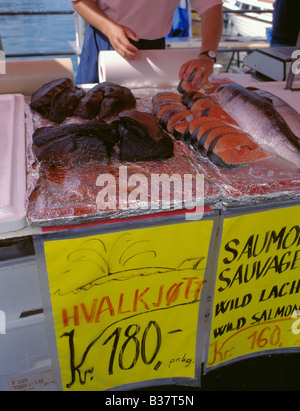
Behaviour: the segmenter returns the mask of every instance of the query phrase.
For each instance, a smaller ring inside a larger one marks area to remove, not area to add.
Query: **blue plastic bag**
[[[172,37],[189,37],[189,17],[188,12],[185,8],[177,7],[174,14],[173,23],[170,33],[166,36],[167,38]]]

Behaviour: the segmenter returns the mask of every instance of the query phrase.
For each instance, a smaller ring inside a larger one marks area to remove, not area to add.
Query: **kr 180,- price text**
[[[120,370],[124,371],[133,369],[140,358],[145,365],[153,364],[160,351],[162,340],[162,334],[161,329],[156,321],[150,321],[144,328],[137,324],[132,324],[125,327],[116,327],[100,345],[109,347],[107,371],[108,375],[112,375]],[[93,379],[94,367],[90,368],[85,368],[85,363],[90,352],[98,341],[103,338],[103,332],[94,340],[88,344],[82,356],[81,360],[76,361],[76,345],[74,340],[75,334],[75,329],[69,333],[62,334],[62,337],[67,337],[69,341],[71,372],[72,377],[70,383],[66,385],[68,389],[75,383],[78,378],[81,385],[85,385],[88,379]],[[161,366],[162,362],[157,360],[154,367],[156,371]]]

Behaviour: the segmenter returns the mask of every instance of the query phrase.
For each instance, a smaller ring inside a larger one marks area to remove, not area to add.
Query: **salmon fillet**
[[[176,108],[181,108],[182,110],[186,110],[186,107],[182,104],[178,102],[179,103],[174,103],[169,102],[156,106],[154,110],[153,109],[153,113],[159,120],[165,112],[171,109]]]
[[[178,113],[181,113],[186,110],[183,109],[178,107],[174,107],[167,110],[163,113],[159,119],[159,121],[162,127],[167,128],[167,125],[169,121],[172,116]]]
[[[152,104],[154,104],[161,100],[169,99],[175,101],[181,101],[182,97],[182,95],[177,93],[171,92],[159,92],[161,93],[157,93],[154,97],[153,95],[152,102]]]
[[[206,156],[211,143],[215,140],[214,139],[219,137],[224,134],[231,133],[237,133],[237,129],[229,125],[219,125],[217,126],[209,129],[205,132],[204,132],[200,138],[198,148],[202,155]],[[242,131],[239,132],[243,133]]]
[[[228,124],[238,127],[239,127],[238,123],[228,114],[220,107],[214,106],[203,111],[202,115],[205,116],[218,118],[222,120]]]
[[[219,107],[220,109],[220,105],[216,102],[216,100],[210,97],[202,97],[198,99],[191,104],[189,108],[192,110],[204,110],[213,107]]]
[[[197,98],[204,97],[205,95],[205,94],[199,91],[194,91],[194,90],[184,94],[182,97],[182,103],[186,105],[187,106],[189,106],[190,103],[196,101]]]
[[[231,167],[255,162],[262,159],[269,157],[269,154],[260,149],[260,147],[245,133],[234,132],[236,133],[230,133],[224,134],[214,139],[210,145],[207,154],[210,160],[215,164],[221,167]]]
[[[182,110],[170,116],[169,120],[168,120],[166,128],[169,133],[173,133],[176,125],[177,124],[193,120],[195,118],[194,117],[193,113],[189,110]]]
[[[190,122],[186,121],[186,122],[179,123],[175,125],[174,132],[174,137],[177,139],[184,139],[185,134],[189,128]]]
[[[190,135],[192,135],[196,129],[205,124],[208,124],[212,126],[223,125],[225,125],[226,124],[217,119],[212,117],[199,117],[190,122],[189,131]]]

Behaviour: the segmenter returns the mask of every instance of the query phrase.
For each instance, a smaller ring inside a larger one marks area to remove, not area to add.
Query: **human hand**
[[[196,87],[200,89],[207,83],[210,76],[213,72],[214,61],[205,55],[201,55],[197,59],[191,60],[182,65],[179,74],[179,78],[185,81],[189,81],[189,80],[194,72],[194,74],[190,82],[192,86]]]
[[[112,46],[116,52],[124,58],[128,60],[135,60],[139,58],[138,49],[127,39],[130,38],[135,41],[138,41],[139,39],[135,33],[132,30],[125,26],[115,24],[111,26],[111,28],[107,36],[109,39]]]

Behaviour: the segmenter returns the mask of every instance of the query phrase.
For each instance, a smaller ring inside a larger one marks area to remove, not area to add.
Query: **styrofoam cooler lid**
[[[24,96],[20,94],[5,94],[0,96],[0,191],[0,233],[4,233],[19,230],[26,226],[25,202],[26,183],[25,140],[25,105]]]

